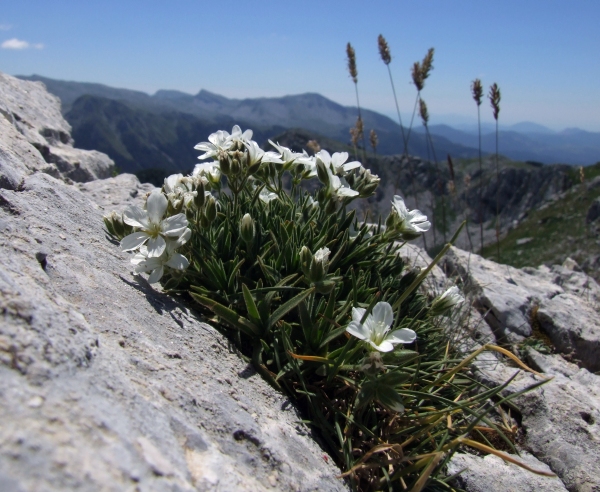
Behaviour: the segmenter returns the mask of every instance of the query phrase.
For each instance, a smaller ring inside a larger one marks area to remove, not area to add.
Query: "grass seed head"
[[[494,118],[497,122],[500,110],[500,106],[501,94],[498,86],[495,82],[490,88],[490,91],[488,95],[493,111]]]
[[[312,153],[314,154],[318,153],[321,149],[321,147],[317,140],[309,140],[306,144],[310,151],[314,152]]]
[[[376,132],[372,129],[369,134],[370,144],[375,152],[378,145],[378,137]]]
[[[482,102],[483,90],[481,82],[481,80],[477,78],[472,82],[471,89],[472,94],[473,98],[477,104],[479,106],[480,106]]]
[[[422,77],[423,81],[427,79],[431,70],[433,69],[433,64],[432,66],[434,52],[434,48],[430,48],[424,58],[421,64]]]
[[[380,34],[378,38],[378,45],[379,51],[381,58],[386,65],[388,65],[391,61],[391,55],[388,44],[384,37]]]
[[[356,57],[354,48],[352,47],[350,43],[347,43],[346,51],[347,55],[347,61],[349,73],[352,79],[355,84],[357,83],[357,76]]]
[[[411,73],[412,79],[414,84],[419,92],[423,89],[424,85],[424,83],[423,76],[420,62],[415,62],[413,65]]]
[[[429,116],[427,106],[424,100],[420,98],[419,99],[419,113],[422,120],[424,126],[427,126],[429,118]]]

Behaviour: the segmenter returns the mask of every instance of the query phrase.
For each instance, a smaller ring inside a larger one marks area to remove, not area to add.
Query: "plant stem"
[[[480,111],[480,107],[478,104],[478,121],[479,157],[480,184],[479,189],[479,209],[478,213],[479,217],[480,233],[481,254],[483,254],[484,243],[483,240],[483,182],[483,173],[481,145],[481,134]]]
[[[364,122],[362,119],[361,110],[359,102],[359,96],[358,91],[357,84],[355,81],[355,91],[357,103],[357,106],[359,118],[363,124],[364,126]],[[366,142],[364,134],[364,130],[362,133],[363,147],[363,156],[365,164],[366,164],[367,160],[366,151]]]
[[[433,153],[433,154],[438,176],[438,182],[440,185],[441,190],[440,190],[442,205],[442,216],[443,224],[442,222],[444,242],[445,244],[447,240],[446,207],[445,206],[444,188],[443,183],[441,179],[441,173],[430,132],[429,133],[428,125],[425,125],[427,139]]]
[[[386,64],[387,67],[394,98],[396,108],[403,141],[404,147],[404,154],[407,154],[407,141],[401,119],[401,115],[398,103],[394,84],[390,67],[389,69],[389,64]]]
[[[496,118],[496,152],[495,156],[496,162],[496,177],[497,181],[496,198],[496,236],[497,256],[497,260],[500,264],[500,254],[499,237],[500,233],[499,210],[499,193],[500,187],[499,172],[498,149],[498,121]]]

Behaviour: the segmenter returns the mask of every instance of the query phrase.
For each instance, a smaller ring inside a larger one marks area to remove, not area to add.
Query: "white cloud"
[[[11,29],[12,27],[11,25],[7,24],[0,24],[0,31],[7,31]]]
[[[35,49],[43,49],[44,47],[43,43],[38,43],[32,44],[26,41],[20,40],[16,38],[12,38],[3,42],[0,46],[2,49],[21,50],[32,48]]]

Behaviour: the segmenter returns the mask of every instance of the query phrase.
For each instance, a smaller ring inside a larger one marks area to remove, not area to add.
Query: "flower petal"
[[[188,221],[185,214],[182,213],[169,217],[168,217],[161,222],[161,229],[162,233],[166,235],[171,237],[180,235],[184,232],[188,225]]]
[[[148,227],[148,214],[143,210],[140,207],[131,205],[132,206],[127,207],[123,213],[123,221],[127,224],[133,227],[139,227],[144,228]]]
[[[359,168],[363,165],[359,162],[357,161],[353,161],[342,165],[342,167],[345,172],[358,168]]]
[[[163,194],[163,193],[155,189],[150,195],[147,200],[147,204],[146,206],[148,215],[150,222],[155,223],[159,223],[162,219],[167,208],[168,204],[167,198]]]
[[[353,309],[352,307],[352,320],[357,322],[360,323],[366,311],[366,309],[362,308],[358,308],[354,307]]]
[[[164,268],[161,264],[158,268],[154,269],[148,278],[148,281],[150,284],[158,282],[162,277],[164,272]]]
[[[185,270],[189,265],[189,261],[182,254],[176,253],[164,264],[174,269]]]
[[[369,344],[379,351],[382,352],[389,352],[393,350],[394,348],[393,344],[390,341],[386,340],[382,341],[380,345],[376,345],[373,341],[369,340]]]
[[[392,343],[399,343],[408,344],[414,342],[417,336],[416,332],[410,329],[404,328],[399,330],[395,330],[387,335],[386,340]]]
[[[148,252],[148,257],[150,258],[154,257],[158,257],[162,255],[166,248],[166,243],[164,238],[160,235],[150,239],[147,244]]]
[[[390,327],[393,322],[393,312],[392,308],[390,304],[386,302],[378,302],[373,309],[372,314],[376,321],[384,323],[386,326]]]
[[[120,244],[121,250],[124,251],[130,251],[136,249],[146,242],[149,238],[148,234],[144,232],[135,232],[125,237],[124,237]]]
[[[362,325],[356,321],[351,321],[346,330],[347,332],[356,337],[362,340],[369,339],[370,332]]]

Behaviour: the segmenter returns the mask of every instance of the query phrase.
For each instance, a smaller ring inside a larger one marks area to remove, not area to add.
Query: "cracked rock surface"
[[[43,83],[24,81],[0,72],[0,187],[12,189],[17,189],[24,177],[38,171],[46,173],[58,178],[79,182],[83,182],[110,177],[114,170],[114,162],[107,155],[100,152],[74,148],[70,124],[61,116],[59,99],[47,92]]]
[[[107,184],[113,189],[120,208],[145,189],[130,176],[85,184],[85,193],[46,174],[38,173],[26,178],[19,192],[0,188],[0,306],[2,319],[0,330],[0,482],[16,490],[125,490],[136,486],[143,490],[345,490],[344,482],[335,477],[341,473],[314,440],[289,401],[270,387],[229,347],[226,339],[185,305],[151,288],[142,278],[132,275],[127,255],[105,237],[101,217],[103,211],[87,197],[101,196]]]

